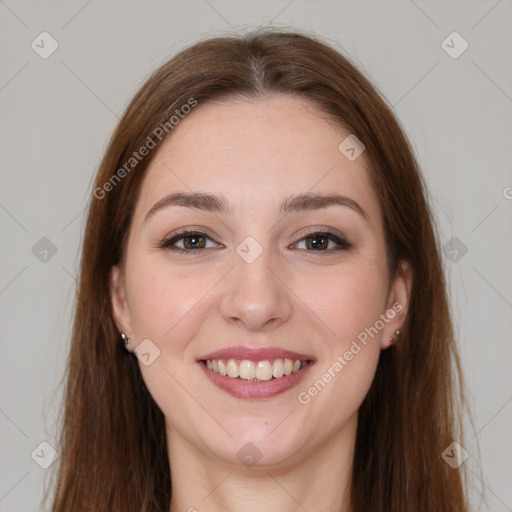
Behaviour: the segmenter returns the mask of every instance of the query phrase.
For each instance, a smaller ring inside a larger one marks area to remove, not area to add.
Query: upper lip
[[[267,360],[282,359],[300,360],[303,361],[307,360],[312,361],[316,360],[312,356],[278,348],[272,347],[265,347],[256,349],[252,349],[242,346],[236,346],[218,350],[207,354],[197,359],[201,361],[217,359],[233,359],[259,361]]]

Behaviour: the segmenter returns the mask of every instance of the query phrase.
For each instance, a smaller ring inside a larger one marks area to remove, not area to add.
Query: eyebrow
[[[234,209],[226,198],[221,195],[216,195],[205,193],[183,193],[177,192],[166,196],[153,205],[146,215],[144,222],[158,211],[171,206],[179,206],[197,209],[222,214],[233,215]],[[305,194],[294,195],[285,199],[280,206],[280,211],[281,215],[293,212],[310,211],[324,209],[333,206],[344,206],[350,208],[358,213],[367,221],[369,221],[368,215],[360,205],[355,201],[347,196],[335,195],[323,195],[307,193]]]

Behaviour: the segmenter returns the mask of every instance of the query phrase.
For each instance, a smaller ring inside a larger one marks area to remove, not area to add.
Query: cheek
[[[203,315],[207,300],[202,299],[215,282],[213,277],[183,269],[172,268],[165,263],[148,261],[133,255],[131,262],[127,262],[127,287],[130,300],[130,309],[133,331],[138,342],[148,338],[156,345],[159,351],[158,355],[150,365],[139,364],[142,377],[152,397],[176,429],[184,435],[190,430],[190,420],[198,416],[198,405],[191,397],[189,390],[198,388],[194,381],[197,377],[198,372],[193,370],[193,364],[187,347],[196,334],[201,325],[198,317]],[[196,434],[193,441],[199,444],[204,442]],[[211,421],[210,417],[202,418],[203,422]]]
[[[329,329],[329,333],[321,338],[322,357],[317,371],[306,387],[301,388],[303,400],[299,403],[314,402],[313,408],[327,408],[335,412],[327,422],[334,426],[339,423],[341,417],[345,419],[357,409],[367,393],[374,377],[381,350],[380,344],[383,324],[380,318],[384,312],[387,286],[386,275],[380,266],[357,264],[341,269],[326,278],[309,279],[304,283],[309,291],[307,303]]]
[[[192,314],[194,309],[204,295],[212,286],[214,282],[212,275],[199,275],[188,269],[173,268],[164,264],[152,264],[141,260],[139,265],[134,257],[131,268],[127,270],[129,277],[127,284],[130,312],[132,320],[133,329],[139,338],[149,337],[163,342],[180,322],[188,315]]]
[[[356,337],[367,328],[374,325],[384,311],[387,285],[386,275],[378,266],[358,264],[341,268],[322,277],[317,276],[306,278],[302,275],[299,279],[304,281],[301,288],[307,290],[305,302],[328,327],[334,344],[342,347],[346,341],[351,340]]]

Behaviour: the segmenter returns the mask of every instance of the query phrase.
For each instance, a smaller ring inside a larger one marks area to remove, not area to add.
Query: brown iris
[[[306,238],[306,245],[309,250],[309,248],[318,249],[325,249],[327,248],[329,239],[327,237],[318,235],[317,236],[313,236],[309,237]]]
[[[205,237],[201,235],[188,235],[183,237],[183,241],[185,249],[201,249],[205,247],[206,241]]]

